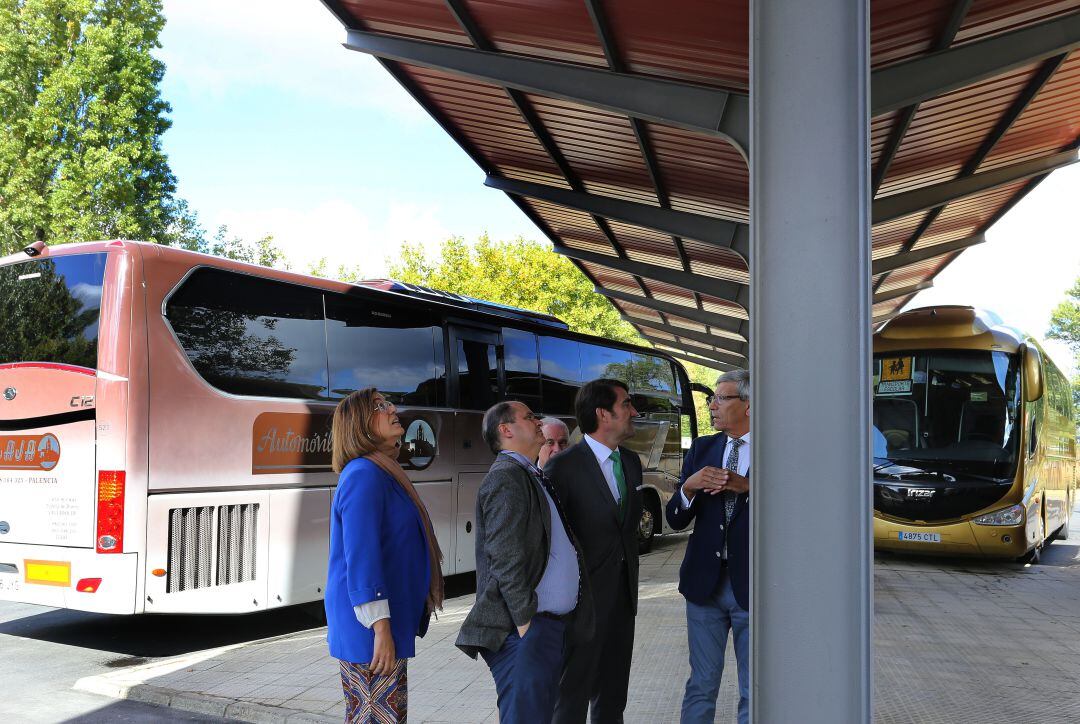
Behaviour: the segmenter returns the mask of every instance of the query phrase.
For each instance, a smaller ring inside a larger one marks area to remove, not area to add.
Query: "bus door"
[[[453,459],[456,472],[455,509],[455,572],[475,570],[475,509],[476,495],[493,458],[482,436],[481,424],[484,411],[504,398],[503,349],[498,331],[472,327],[450,326],[449,331],[450,362],[449,366],[450,404],[455,410],[453,440],[454,446]]]

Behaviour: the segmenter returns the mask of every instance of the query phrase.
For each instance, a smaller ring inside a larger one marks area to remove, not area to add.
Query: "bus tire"
[[[643,493],[642,513],[637,532],[639,554],[648,553],[651,549],[654,537],[660,521],[660,510],[659,501],[655,493],[648,491]]]

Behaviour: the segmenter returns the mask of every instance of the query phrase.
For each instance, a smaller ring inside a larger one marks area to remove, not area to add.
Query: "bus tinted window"
[[[203,268],[195,271],[169,300],[165,312],[189,360],[200,375],[215,388],[234,394],[311,399],[327,399],[327,376],[322,296],[319,292],[302,287],[216,269]]]
[[[327,294],[326,299],[326,335],[332,397],[343,397],[353,391],[369,386],[377,387],[389,401],[400,405],[433,406],[440,404],[439,388],[445,383],[436,372],[436,350],[435,335],[437,320],[425,313],[337,295]],[[437,354],[440,359],[442,354],[440,334]]]
[[[629,385],[631,381],[631,360],[633,355],[628,351],[581,343],[580,348],[580,365],[582,382],[600,378],[608,378],[621,380]]]
[[[540,384],[536,334],[509,328],[504,328],[503,333],[504,355],[504,366],[506,382],[506,399],[522,401],[536,411],[540,409]]]
[[[644,393],[655,393],[676,394],[676,389],[674,371],[670,361],[657,357],[634,353],[632,362],[631,385],[632,390]]]
[[[499,400],[498,371],[495,345],[484,342],[459,338],[457,346],[459,405],[462,409],[486,410]]]
[[[105,253],[66,256],[23,262],[0,267],[0,363],[33,361],[69,364],[94,369],[97,365],[97,344],[99,311],[106,260]]]
[[[580,377],[579,342],[552,337],[539,337],[542,384],[542,411],[547,414],[573,414],[573,401],[579,387]]]

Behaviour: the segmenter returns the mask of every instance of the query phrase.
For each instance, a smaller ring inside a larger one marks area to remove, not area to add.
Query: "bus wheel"
[[[648,553],[651,549],[659,514],[658,511],[659,507],[654,495],[646,494],[643,501],[641,517],[639,521],[638,532],[638,546],[639,554]]]
[[[1038,565],[1041,558],[1042,544],[1034,546],[1035,547],[1017,559],[1018,562],[1028,565]]]

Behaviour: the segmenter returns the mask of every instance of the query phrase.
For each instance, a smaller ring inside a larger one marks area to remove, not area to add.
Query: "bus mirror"
[[[1025,398],[1028,402],[1033,402],[1041,398],[1043,394],[1043,380],[1041,352],[1033,345],[1027,342],[1024,346],[1024,376]]]

